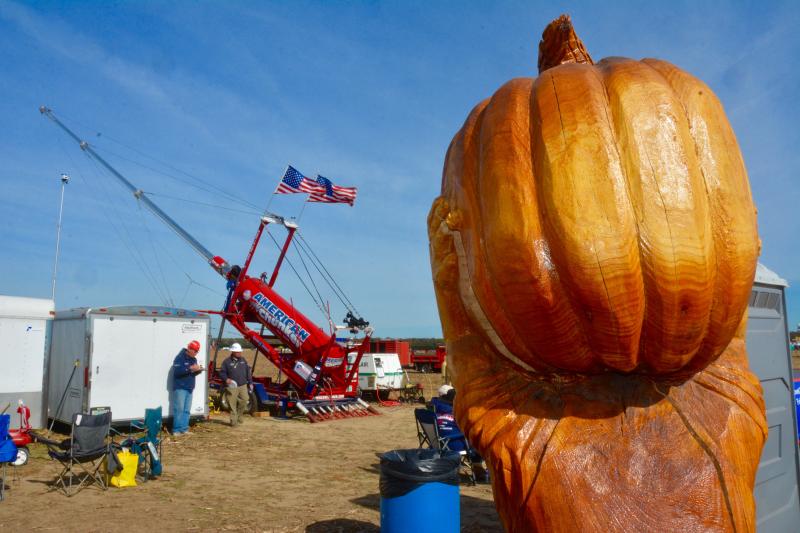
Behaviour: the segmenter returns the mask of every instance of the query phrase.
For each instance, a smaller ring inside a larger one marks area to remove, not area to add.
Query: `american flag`
[[[312,202],[339,203],[347,203],[353,206],[357,193],[357,188],[353,187],[346,187],[334,185],[331,180],[322,176],[318,175],[316,179],[319,189],[311,193],[307,201]]]
[[[325,193],[324,188],[319,184],[313,180],[304,176],[292,166],[288,166],[283,177],[274,194],[309,193]]]

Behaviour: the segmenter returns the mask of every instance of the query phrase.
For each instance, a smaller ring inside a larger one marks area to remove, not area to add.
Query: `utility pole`
[[[56,281],[58,263],[60,248],[60,237],[62,224],[63,206],[65,187],[69,181],[70,177],[66,174],[62,173],[60,178],[61,182],[61,186],[60,203],[57,227],[57,237],[55,258],[52,282],[52,298],[55,302]]]

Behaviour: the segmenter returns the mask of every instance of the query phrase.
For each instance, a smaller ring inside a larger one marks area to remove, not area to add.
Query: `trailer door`
[[[90,407],[110,407],[114,421],[144,418],[144,408],[157,406],[161,403],[152,397],[151,388],[153,380],[166,379],[166,376],[156,376],[153,367],[153,353],[155,345],[155,323],[153,319],[121,316],[104,316],[92,315],[91,361],[89,371],[91,376],[90,393]]]
[[[91,406],[111,406],[114,421],[143,418],[145,409],[161,406],[165,417],[170,416],[171,400],[171,371],[174,358],[191,340],[200,340],[201,349],[197,361],[207,367],[207,347],[208,320],[181,319],[168,317],[106,316],[94,316],[94,322],[91,397]],[[204,373],[197,376],[191,411],[192,416],[207,415],[207,377]]]
[[[83,412],[87,406],[89,368],[90,360],[88,350],[87,327],[83,316],[69,319],[56,319],[52,327],[52,340],[48,368],[48,416],[69,424],[73,414]]]
[[[171,370],[175,356],[193,340],[199,340],[201,348],[197,355],[197,362],[207,368],[208,364],[208,322],[204,320],[165,318],[158,318],[154,339],[154,348],[152,356],[152,363],[154,367],[155,375],[151,382],[150,397],[160,399],[163,410],[164,416],[170,416]],[[195,385],[190,411],[190,416],[203,416],[207,414],[208,408],[208,375],[204,372],[196,376]]]

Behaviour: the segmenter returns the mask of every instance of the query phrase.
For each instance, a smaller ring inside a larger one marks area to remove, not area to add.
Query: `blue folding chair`
[[[144,420],[136,420],[131,423],[131,429],[144,434],[138,437],[130,436],[120,445],[129,448],[131,452],[139,456],[140,477],[145,480],[157,477],[162,474],[162,442],[163,424],[162,407],[160,407],[145,410]]]
[[[443,400],[439,398],[431,398],[430,404],[434,412],[438,414],[453,414],[453,404],[449,402]]]
[[[2,477],[0,477],[0,501],[4,500],[5,482],[7,464],[14,462],[17,458],[17,448],[9,434],[10,419],[10,415],[3,413],[0,417],[0,464],[2,464]]]
[[[473,485],[476,483],[475,475],[473,469],[472,460],[475,455],[465,437],[452,419],[452,415],[449,415],[453,426],[442,429],[437,421],[437,413],[424,408],[418,408],[414,410],[417,427],[419,444],[420,449],[424,446],[442,451],[451,451],[458,452],[461,457],[461,463],[465,468]]]

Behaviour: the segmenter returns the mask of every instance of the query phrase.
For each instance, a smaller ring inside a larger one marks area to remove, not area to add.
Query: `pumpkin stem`
[[[569,15],[564,14],[550,23],[543,32],[539,47],[538,69],[540,74],[549,68],[567,63],[585,63],[590,65],[594,63],[582,42],[575,32]]]

